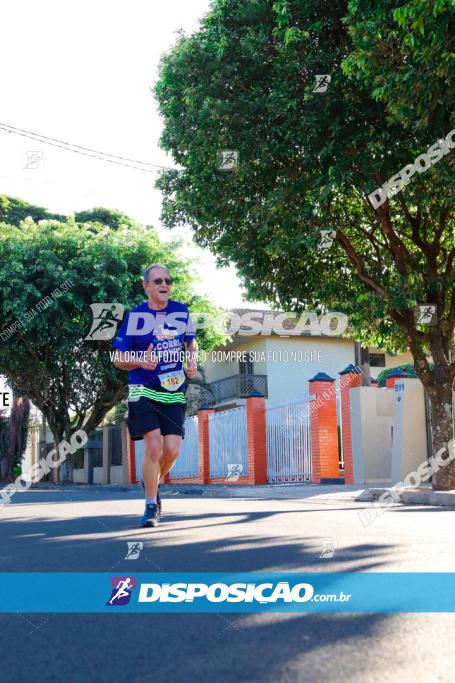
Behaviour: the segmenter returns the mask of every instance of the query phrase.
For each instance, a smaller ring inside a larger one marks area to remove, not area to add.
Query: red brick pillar
[[[344,458],[345,483],[350,484],[354,482],[353,470],[352,447],[351,417],[350,412],[350,388],[362,386],[362,376],[361,371],[351,364],[339,373],[340,377],[341,409],[342,437],[343,458]]]
[[[210,475],[210,461],[209,438],[209,416],[215,412],[213,409],[207,409],[203,408],[198,411],[198,432],[199,454],[199,479],[201,484],[209,483]]]
[[[410,375],[405,372],[398,369],[386,377],[386,388],[389,389],[394,389],[395,385],[395,383],[401,379],[408,378],[409,376]]]
[[[246,400],[247,420],[248,463],[248,478],[246,483],[251,484],[267,484],[266,428],[265,398],[257,392],[253,392]]]
[[[127,439],[127,455],[129,462],[129,475],[130,483],[137,483],[138,479],[137,478],[136,466],[135,451],[135,443],[130,437],[128,432]]]
[[[339,479],[338,442],[336,405],[336,389],[335,380],[324,373],[319,373],[309,381],[310,405],[310,422],[312,453],[312,482],[319,483],[325,479]]]

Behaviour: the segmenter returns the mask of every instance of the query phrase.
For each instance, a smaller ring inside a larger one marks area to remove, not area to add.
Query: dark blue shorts
[[[170,435],[178,435],[184,437],[184,422],[185,418],[186,404],[178,403],[165,404],[155,401],[141,395],[138,401],[128,401],[128,417],[127,422],[130,435],[132,440],[139,440],[143,439],[143,435],[148,432],[159,429],[163,436]]]

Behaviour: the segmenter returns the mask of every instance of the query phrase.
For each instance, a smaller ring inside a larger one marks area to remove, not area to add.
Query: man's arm
[[[144,360],[140,362],[130,361],[123,360],[125,356],[124,354],[129,352],[117,352],[120,356],[120,360],[115,360],[114,363],[115,367],[125,370],[131,370],[135,369],[140,368],[147,370],[155,370],[158,363],[158,358],[153,349],[153,344],[150,344],[148,348],[144,353]]]
[[[197,373],[197,362],[198,345],[195,337],[189,341],[185,343],[186,352],[190,354],[189,359],[187,362],[187,366],[184,370],[186,374],[190,379],[194,377]]]

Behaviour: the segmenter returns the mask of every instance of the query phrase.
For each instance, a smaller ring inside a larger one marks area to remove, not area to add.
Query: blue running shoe
[[[159,508],[157,504],[149,504],[145,506],[145,511],[141,523],[142,527],[154,527],[158,526],[160,519],[160,513]]]

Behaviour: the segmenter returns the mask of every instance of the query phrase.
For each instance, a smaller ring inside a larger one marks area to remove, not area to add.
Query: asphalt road
[[[364,529],[356,514],[365,505],[354,502],[350,491],[309,489],[303,498],[296,498],[295,489],[275,497],[243,497],[237,492],[233,496],[178,495],[174,486],[163,498],[163,521],[158,529],[140,529],[138,523],[143,507],[140,491],[42,490],[16,494],[11,505],[0,509],[0,571],[60,571],[129,573],[134,572],[237,571],[455,571],[454,509],[398,506]],[[453,683],[455,666],[455,614],[295,614],[115,614],[0,614],[1,652],[0,683],[63,681],[127,683],[169,683],[292,682],[442,682]],[[138,561],[125,560],[128,540],[145,543]],[[320,559],[323,542],[332,538],[336,551],[331,559]]]

